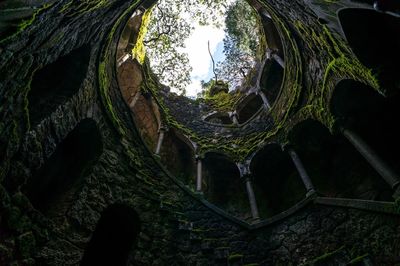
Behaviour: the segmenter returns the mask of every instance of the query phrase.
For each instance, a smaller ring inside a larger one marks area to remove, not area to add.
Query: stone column
[[[393,189],[396,189],[400,182],[398,175],[391,169],[391,167],[384,162],[362,139],[361,137],[351,130],[343,127],[341,129],[342,134],[349,140],[358,151],[370,164],[383,178]]]
[[[196,157],[197,167],[196,185],[196,191],[198,192],[202,192],[202,161],[201,157],[197,155]]]
[[[265,94],[263,93],[265,92],[259,91],[258,93],[261,97],[263,101],[264,107],[267,109],[265,110],[269,110],[271,107],[269,102]]]
[[[284,67],[284,61],[278,54],[276,50],[273,50],[269,48],[267,48],[267,58],[271,58],[275,60],[283,69]]]
[[[305,169],[303,164],[298,155],[293,148],[289,147],[284,148],[286,149],[290,156],[292,160],[295,165],[298,172],[304,184],[307,191],[307,196],[308,196],[315,193],[315,189],[308,174]]]
[[[129,102],[129,107],[131,108],[135,108],[133,107],[135,106],[137,102],[140,97],[141,93],[140,91],[137,91],[134,97],[130,103]]]
[[[248,195],[250,206],[253,219],[257,220],[258,218],[259,220],[259,215],[258,208],[254,192],[251,180],[249,176],[248,175],[245,179],[247,193]]]
[[[278,55],[278,54],[274,52],[274,54],[273,52],[271,56],[283,69],[285,66],[283,59]]]
[[[231,112],[230,115],[230,116],[232,120],[235,125],[239,125],[239,123],[236,111],[235,112]]]
[[[118,67],[119,67],[129,59],[131,58],[131,54],[129,53],[126,54],[121,57],[121,58],[117,60],[118,64],[117,62]]]
[[[161,150],[162,145],[164,138],[166,129],[164,127],[160,127],[159,132],[158,140],[155,152],[156,155],[159,155]]]

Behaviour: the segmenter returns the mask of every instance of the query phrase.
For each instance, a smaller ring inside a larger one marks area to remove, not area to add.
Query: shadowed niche
[[[83,180],[83,176],[87,175],[92,165],[97,161],[103,150],[103,146],[100,133],[95,121],[91,119],[84,119],[74,128],[58,146],[56,150],[32,178],[28,180],[26,187],[27,195],[35,208],[45,213],[51,212],[53,210],[62,213],[60,210],[64,209],[64,205],[68,205]]]
[[[254,179],[254,187],[258,200],[259,209],[261,217],[269,217],[284,211],[290,208],[305,197],[306,191],[294,165],[287,153],[282,151],[280,145],[276,144],[270,144],[261,149],[253,158],[250,167],[250,169]]]
[[[138,214],[133,208],[120,204],[113,204],[103,211],[94,231],[91,239],[85,251],[80,266],[126,266],[129,256],[129,254],[133,247],[141,230],[141,223]]]
[[[400,60],[400,18],[372,10],[368,9],[362,9],[351,8],[341,10],[338,15],[342,26],[343,31],[353,51],[362,63],[373,70],[377,75],[386,94],[389,95],[397,91],[400,87],[400,81],[398,67],[398,63]]]
[[[350,198],[372,200],[391,200],[391,189],[352,145],[341,134],[332,135],[324,125],[317,121],[309,119],[297,124],[290,133],[289,138],[291,143],[301,159],[313,183],[315,188],[321,195],[329,197]]]
[[[357,134],[385,161],[400,174],[400,160],[398,154],[400,147],[400,143],[399,139],[400,131],[399,127],[392,127],[397,123],[400,113],[398,106],[400,98],[400,93],[394,94],[388,97],[384,97],[377,92],[373,88],[359,82],[352,80],[343,80],[337,84],[331,100],[330,107],[339,125],[352,130]]]
[[[262,76],[260,82],[260,86],[262,90],[272,105],[275,101],[279,95],[281,86],[283,81],[284,74],[284,70],[277,62],[273,60],[268,60],[270,61],[267,61],[265,66],[263,70]]]
[[[177,178],[185,184],[194,187],[196,175],[195,170],[195,156],[193,148],[188,139],[183,136],[179,136],[174,130],[171,130],[166,133],[166,136],[161,149],[161,161],[170,172]]]
[[[91,47],[87,45],[85,45],[61,57],[56,61],[44,67],[36,72],[33,77],[30,91],[28,95],[29,105],[29,115],[31,126],[35,126],[52,113],[61,105],[68,101],[79,89],[86,76],[90,58]]]
[[[223,154],[213,152],[209,152],[205,156],[203,165],[205,181],[206,181],[204,192],[207,199],[214,204],[225,210],[229,213],[238,217],[245,219],[250,217],[249,209],[249,205],[244,183],[240,177],[240,172],[236,164]]]
[[[257,95],[253,94],[246,97],[248,98],[244,100],[243,103],[238,106],[238,111],[237,109],[238,116],[238,120],[240,124],[247,122],[250,119],[263,107],[263,101],[261,97]]]

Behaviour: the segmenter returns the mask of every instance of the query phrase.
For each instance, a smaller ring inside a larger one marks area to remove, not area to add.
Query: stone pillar
[[[341,128],[341,132],[358,151],[370,164],[383,178],[393,189],[396,189],[400,183],[398,175],[392,170],[390,166],[385,163],[367,144],[363,141],[361,137],[354,132],[349,129],[345,128]]]
[[[236,111],[235,112],[231,112],[230,115],[230,116],[232,120],[235,125],[239,125],[239,123]]]
[[[307,191],[307,196],[308,196],[315,193],[315,189],[308,174],[305,169],[303,164],[298,155],[293,148],[289,147],[286,147],[286,149],[296,167],[297,170],[304,184]]]
[[[251,180],[249,176],[248,175],[245,179],[247,193],[248,195],[250,206],[253,219],[255,220],[259,219],[259,215],[258,208],[254,192]]]
[[[273,50],[269,48],[267,48],[267,58],[271,58],[275,60],[283,69],[285,64],[284,61],[278,54],[276,50]]]
[[[283,59],[276,53],[272,53],[271,57],[272,57],[283,69],[285,66]]]
[[[198,192],[202,192],[202,161],[201,157],[197,155],[196,157],[197,167],[196,185],[196,191]]]
[[[119,63],[117,63],[118,67],[119,67],[129,59],[131,58],[131,54],[129,53],[128,53],[124,55],[116,61]]]
[[[155,152],[156,155],[159,155],[161,150],[162,145],[164,138],[166,129],[164,127],[160,127],[159,132],[158,140]]]
[[[135,108],[133,107],[135,106],[137,102],[140,97],[141,93],[140,91],[137,91],[134,97],[130,103],[129,102],[129,107],[131,108]]]
[[[269,110],[271,107],[269,102],[265,94],[263,93],[265,92],[259,91],[258,93],[261,97],[263,101],[264,107],[267,109],[265,110]]]

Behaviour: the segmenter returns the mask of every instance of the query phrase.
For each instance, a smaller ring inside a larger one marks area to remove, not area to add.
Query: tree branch
[[[208,41],[208,51],[210,56],[212,60],[213,66],[213,72],[215,76],[215,83],[217,83],[217,75],[215,69],[215,62],[211,53],[210,48],[210,41]]]

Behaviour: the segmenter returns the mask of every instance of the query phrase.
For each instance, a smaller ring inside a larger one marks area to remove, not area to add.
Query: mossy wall
[[[367,253],[377,265],[392,265],[399,259],[399,220],[397,215],[340,207],[331,207],[310,203],[290,216],[264,226],[250,227],[226,215],[185,188],[182,183],[165,173],[145,146],[133,122],[118,86],[115,69],[115,55],[118,38],[126,21],[139,2],[122,0],[106,1],[63,1],[57,2],[38,13],[27,26],[0,42],[0,216],[0,265],[78,265],[103,210],[115,203],[122,203],[135,209],[141,221],[142,228],[136,243],[130,254],[129,262],[144,265],[223,265],[236,263],[254,265],[298,265],[313,261],[324,254],[330,254],[343,247],[344,252],[334,252],[349,262]],[[334,121],[327,108],[330,96],[337,81],[344,78],[354,78],[378,89],[378,83],[367,69],[360,64],[348,48],[342,36],[325,25],[320,25],[312,9],[301,1],[292,2],[273,0],[263,4],[276,24],[283,41],[287,67],[285,73],[281,94],[271,112],[275,124],[264,131],[256,130],[248,135],[232,138],[218,138],[216,143],[197,135],[193,129],[187,128],[166,112],[164,117],[170,126],[182,131],[199,143],[201,151],[222,150],[236,160],[241,160],[256,150],[260,144],[276,140],[284,142],[291,127],[306,118],[315,118],[331,128]],[[73,197],[56,219],[47,216],[33,207],[30,201],[22,192],[24,186],[49,159],[57,147],[82,119],[94,118],[101,133],[103,151],[96,164],[85,172],[84,179],[75,190]],[[79,89],[73,96],[35,126],[30,127],[28,94],[33,73],[83,45],[90,45],[90,60],[86,76]],[[331,3],[326,2],[324,7],[329,8]]]

